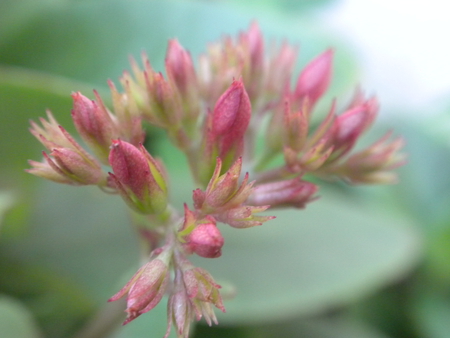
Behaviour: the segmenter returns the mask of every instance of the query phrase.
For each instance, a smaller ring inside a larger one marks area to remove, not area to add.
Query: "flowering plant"
[[[123,93],[110,81],[113,108],[108,109],[96,91],[94,101],[77,92],[72,94],[74,102],[72,116],[78,134],[91,151],[86,151],[56,120],[49,111],[40,124],[31,122],[31,132],[47,149],[42,162],[30,161],[29,173],[57,182],[74,185],[96,185],[105,192],[119,194],[130,208],[130,212],[144,215],[135,226],[146,252],[146,261],[130,280],[110,301],[127,296],[126,324],[155,307],[168,294],[168,319],[167,338],[173,325],[179,337],[188,337],[191,322],[204,317],[208,324],[217,323],[213,307],[225,312],[219,285],[209,272],[192,264],[188,258],[194,254],[206,258],[219,258],[225,242],[217,223],[224,223],[238,229],[259,226],[275,217],[261,213],[271,208],[302,208],[316,199],[318,187],[305,177],[334,180],[338,179],[355,184],[396,182],[396,175],[391,170],[404,163],[404,155],[398,152],[404,144],[401,138],[391,139],[390,132],[365,149],[354,151],[358,139],[374,122],[379,107],[376,98],[366,98],[359,89],[343,112],[337,113],[336,102],[332,102],[329,111],[319,124],[313,124],[312,113],[331,82],[333,50],[327,50],[309,63],[291,85],[293,69],[298,51],[285,43],[269,55],[265,55],[264,40],[257,24],[253,24],[235,39],[226,36],[221,42],[210,45],[206,53],[200,57],[196,68],[190,54],[175,40],[169,41],[165,63],[166,75],[154,70],[144,54],[143,69],[132,59],[132,73],[125,72],[121,80]],[[169,188],[170,180],[162,162],[150,154],[143,145],[145,140],[144,121],[165,130],[168,138],[186,155],[193,180],[198,188],[193,191],[191,202],[186,201],[183,210],[178,210],[170,202]],[[264,144],[263,150],[256,146],[261,139]]]

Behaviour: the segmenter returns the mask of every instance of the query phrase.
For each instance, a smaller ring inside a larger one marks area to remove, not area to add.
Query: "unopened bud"
[[[44,153],[44,156],[52,168],[69,178],[84,185],[97,184],[102,180],[106,179],[99,163],[93,159],[84,157],[79,153],[71,149],[65,148],[54,148],[50,154],[54,159],[54,161]]]
[[[141,144],[138,148],[129,143],[119,140],[113,141],[113,143],[109,157],[109,161],[113,170],[114,174],[110,174],[115,188],[117,188],[124,200],[136,211],[146,214],[158,214],[164,211],[167,205],[167,188],[160,164],[154,160],[152,156],[148,153]]]
[[[187,251],[191,253],[195,253],[200,256],[206,258],[216,258],[221,256],[221,249],[224,243],[224,239],[222,235],[217,227],[213,218],[209,217],[206,223],[198,224],[186,238],[186,242],[185,247]]]
[[[333,52],[334,51],[330,49],[325,52],[314,59],[305,67],[298,78],[296,87],[294,93],[294,97],[297,101],[307,97],[311,107],[314,106],[317,101],[324,93],[328,87],[331,79]]]
[[[101,100],[100,96],[96,92],[97,102],[90,100],[79,92],[71,94],[74,101],[72,113],[72,117],[76,128],[79,134],[95,153],[103,163],[108,163],[109,148],[111,141],[119,136],[118,128],[114,117],[109,113]]]
[[[170,40],[168,47],[165,61],[167,74],[169,78],[183,96],[183,94],[186,95],[190,88],[196,87],[196,78],[195,71],[191,57],[189,53],[181,46],[177,40]]]
[[[213,111],[212,124],[212,136],[218,144],[219,154],[221,158],[229,157],[231,151],[233,153],[232,160],[242,155],[243,139],[251,118],[251,104],[247,93],[241,80],[233,82],[231,86],[227,89],[217,101]]]
[[[274,216],[257,216],[253,214],[257,213],[262,212],[266,210],[270,207],[269,205],[261,206],[254,206],[244,205],[239,207],[234,208],[221,213],[217,217],[218,221],[225,223],[235,228],[247,228],[255,226],[260,226],[265,222],[271,220],[275,218]]]
[[[254,188],[247,202],[252,205],[269,205],[272,207],[287,207],[292,206],[298,208],[304,208],[306,204],[314,199],[313,195],[317,192],[317,186],[311,182],[304,181],[298,178],[288,180],[261,184]]]
[[[125,325],[139,316],[153,309],[160,301],[164,295],[168,285],[170,275],[169,270],[169,266],[172,255],[172,251],[165,249],[158,256],[140,268],[125,286],[116,294],[107,301],[115,301],[127,294],[127,307],[126,311],[128,314],[127,318],[123,324]]]
[[[216,283],[210,273],[203,269],[198,267],[195,267],[189,264],[185,268],[183,272],[183,279],[187,294],[190,299],[196,299],[200,301],[206,302],[210,302],[223,312],[225,312],[225,309],[219,290],[222,287]]]
[[[241,205],[247,198],[251,191],[253,183],[248,183],[248,174],[245,175],[241,184],[239,186],[239,182],[242,165],[242,158],[238,158],[228,171],[221,175],[222,162],[220,158],[217,158],[216,166],[213,174],[204,193],[200,189],[194,190],[193,196],[195,209],[201,209],[205,214],[216,213]]]
[[[334,122],[334,129],[332,137],[332,143],[334,148],[332,157],[333,161],[336,157],[340,157],[352,149],[358,139],[372,124],[377,114],[378,108],[378,104],[375,98],[373,98],[360,105],[350,109],[337,117]]]

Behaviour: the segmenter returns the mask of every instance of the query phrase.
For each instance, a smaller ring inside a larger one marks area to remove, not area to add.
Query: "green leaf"
[[[12,193],[7,191],[0,191],[0,235],[2,231],[2,224],[4,215],[13,205],[15,201],[15,199]]]
[[[59,123],[70,131],[74,130],[71,120],[70,113],[72,105],[71,91],[89,88],[91,92],[91,86],[64,78],[50,75],[45,73],[12,67],[0,67],[0,155],[2,159],[2,174],[0,182],[6,186],[16,185],[21,186],[29,181],[32,176],[24,173],[23,169],[28,168],[27,159],[33,158],[37,160],[41,158],[40,150],[44,148],[28,131],[30,118],[36,120],[40,117],[45,117],[45,109],[51,109]]]
[[[387,338],[387,336],[362,322],[352,319],[345,315],[335,315],[306,319],[302,318],[298,318],[288,321],[284,321],[274,324],[262,324],[255,326],[226,327],[218,326],[209,327],[203,324],[197,326],[193,338],[213,337],[218,338],[224,338],[228,337],[239,338],[277,338],[281,337],[334,338]]]
[[[277,219],[266,223],[261,227],[242,230],[232,229],[226,226],[220,227],[226,239],[222,257],[215,260],[196,260],[197,264],[209,270],[215,278],[228,280],[236,284],[237,294],[235,299],[225,302],[227,314],[220,314],[220,321],[227,324],[254,323],[279,320],[291,316],[308,315],[353,302],[377,290],[407,273],[416,262],[419,255],[419,238],[413,227],[404,220],[383,215],[376,210],[353,203],[346,203],[337,195],[327,194],[320,200],[309,205],[306,210],[274,211],[268,213],[276,215]]]
[[[387,336],[363,323],[339,314],[338,316],[329,316],[307,319],[294,320],[289,322],[285,322],[273,325],[264,325],[257,330],[259,333],[258,337],[270,338],[283,337],[297,337],[320,338],[387,338]]]
[[[142,315],[128,324],[118,329],[116,333],[111,336],[111,338],[129,338],[154,337],[163,337],[167,328],[167,309],[166,305],[167,299],[164,298],[159,305],[150,312]],[[169,338],[173,338],[177,337],[173,326]],[[192,323],[192,327],[194,327],[196,323]]]
[[[43,331],[50,337],[64,337],[75,330],[77,325],[92,314],[94,302],[88,296],[85,290],[72,281],[67,279],[63,274],[58,274],[54,270],[48,269],[42,267],[42,262],[38,264],[31,264],[29,259],[25,263],[17,259],[13,259],[11,255],[5,255],[5,247],[2,246],[0,261],[0,293],[5,293],[21,300],[27,306],[41,326]]]
[[[450,152],[447,146],[425,133],[421,124],[409,123],[403,121],[394,125],[397,134],[402,135],[406,141],[406,146],[404,150],[408,157],[408,163],[397,172],[399,172],[400,182],[391,189],[393,193],[391,202],[395,203],[396,207],[405,211],[418,220],[418,223],[426,234],[432,234],[436,231],[441,231],[442,222],[450,219],[450,215],[448,206],[450,202],[450,177],[447,170],[450,166]]]
[[[14,338],[39,338],[41,335],[34,319],[29,310],[19,301],[7,296],[0,295],[0,331],[3,337]]]
[[[446,338],[449,336],[450,328],[450,323],[448,319],[450,316],[450,300],[449,295],[420,288],[411,306],[411,311],[417,325],[420,337],[433,338]]]

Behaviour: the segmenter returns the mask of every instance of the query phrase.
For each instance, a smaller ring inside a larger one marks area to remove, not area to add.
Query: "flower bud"
[[[216,166],[213,174],[209,182],[205,192],[203,192],[199,189],[194,190],[193,197],[195,208],[202,211],[205,214],[216,213],[233,208],[244,203],[251,191],[253,183],[248,183],[248,174],[246,174],[240,186],[239,183],[242,165],[242,158],[238,158],[236,161],[225,174],[221,175],[222,162],[220,158],[216,158]]]
[[[314,199],[313,195],[317,192],[317,186],[311,182],[304,181],[299,178],[295,178],[293,179],[257,185],[253,190],[247,201],[248,204],[253,205],[269,205],[272,207],[289,207],[304,208],[306,204]]]
[[[183,287],[179,287],[177,281],[177,277],[175,277],[175,289],[169,297],[167,307],[168,324],[165,336],[162,338],[168,338],[170,334],[172,324],[174,325],[177,337],[184,338],[188,338],[191,323],[195,317],[195,314],[192,303],[189,299]]]
[[[198,224],[186,238],[185,249],[190,253],[195,253],[200,256],[206,258],[216,258],[221,256],[221,249],[224,243],[224,239],[222,235],[216,225],[214,218],[208,217],[205,223]]]
[[[167,74],[172,83],[173,83],[182,95],[187,93],[192,87],[196,88],[196,76],[195,71],[191,57],[189,53],[181,46],[177,40],[170,40],[167,51],[165,63],[166,67]]]
[[[184,267],[183,274],[183,279],[187,294],[190,299],[194,299],[205,302],[210,302],[216,307],[225,313],[225,308],[219,290],[222,287],[216,283],[212,276],[205,270],[201,268],[192,266],[190,264]]]
[[[377,114],[378,108],[378,104],[375,98],[372,98],[362,104],[348,110],[336,118],[334,122],[334,128],[332,138],[331,138],[334,149],[331,159],[334,160],[337,158],[342,156],[352,149],[358,139],[372,124]]]
[[[52,114],[48,111],[48,121],[41,119],[42,127],[31,121],[31,126],[30,132],[46,147],[51,151],[50,156],[43,152],[45,162],[41,163],[33,161],[28,162],[34,167],[26,171],[27,172],[56,182],[77,185],[85,185],[94,184],[102,186],[106,184],[106,175],[101,168],[100,163],[78,144],[74,139],[63,127],[59,126]]]
[[[100,183],[101,180],[105,179],[104,175],[99,163],[93,159],[84,157],[74,150],[66,148],[54,148],[50,154],[54,159],[54,161],[47,155],[44,152],[44,156],[49,164],[54,170],[67,177],[83,185],[96,184]]]
[[[109,161],[113,170],[114,174],[110,174],[114,187],[118,189],[123,199],[136,211],[146,214],[157,214],[161,213],[166,209],[167,203],[167,188],[160,164],[154,160],[152,156],[148,153],[141,144],[138,148],[129,143],[119,140],[114,140],[109,157]]]
[[[53,181],[57,183],[76,185],[80,184],[80,183],[68,177],[62,173],[56,165],[50,165],[50,162],[46,160],[45,162],[39,162],[30,160],[28,161],[32,168],[24,170],[27,172],[36,176]],[[44,151],[44,158],[49,157]],[[55,170],[55,166],[57,169]]]
[[[332,66],[333,50],[330,49],[325,52],[314,59],[305,67],[299,76],[293,96],[296,101],[307,97],[312,108],[318,100],[328,88],[331,78]]]
[[[111,141],[119,136],[118,127],[114,116],[108,112],[97,92],[95,94],[97,98],[97,102],[90,100],[79,92],[71,94],[74,101],[72,113],[72,117],[76,128],[79,134],[95,153],[100,160],[105,163],[108,163],[109,148]]]
[[[244,43],[247,43],[250,55],[251,66],[253,73],[260,73],[263,71],[264,63],[264,40],[260,29],[258,23],[255,21],[251,23],[248,31],[245,35],[246,39],[245,39]]]
[[[233,208],[221,213],[216,216],[218,221],[225,223],[235,228],[247,228],[255,226],[260,226],[265,222],[271,220],[275,218],[274,216],[256,216],[253,214],[265,211],[270,207],[269,205],[261,206],[254,206],[244,205],[239,207]]]
[[[386,135],[368,147],[352,155],[347,159],[341,163],[331,166],[328,172],[339,176],[355,184],[391,184],[397,182],[397,175],[390,171],[404,164],[406,160],[405,155],[398,152],[404,145],[404,141],[401,137],[389,142],[389,138],[391,137],[391,133],[387,133]]]
[[[136,146],[144,141],[145,134],[142,127],[142,118],[138,104],[138,100],[134,99],[142,94],[135,91],[140,91],[135,84],[131,81],[130,76],[126,73],[122,79],[122,84],[126,92],[124,93],[119,93],[112,81],[107,81],[110,88],[113,104],[114,112],[117,118],[117,124],[119,127],[119,132],[120,138]]]
[[[82,149],[82,148],[65,129],[61,127],[52,114],[48,109],[47,114],[48,121],[43,118],[39,119],[42,125],[42,128],[36,123],[34,121],[30,121],[31,126],[30,131],[36,138],[39,142],[41,142],[47,149],[51,150],[56,147],[63,147],[76,150]]]
[[[227,165],[241,156],[243,151],[244,135],[250,122],[251,114],[251,106],[249,98],[241,80],[233,82],[231,86],[225,91],[217,101],[210,120],[211,126],[206,132],[211,134],[207,137],[213,142],[207,146],[211,148],[207,152],[210,157],[215,153],[225,161]]]
[[[298,152],[302,150],[305,144],[308,134],[309,123],[308,100],[306,99],[303,103],[303,107],[297,112],[293,113],[289,104],[289,102],[286,102],[284,113],[284,127],[283,140],[284,145]]]
[[[116,294],[109,299],[109,302],[118,300],[127,294],[127,307],[126,311],[128,314],[126,319],[123,324],[126,324],[138,317],[138,316],[151,310],[160,302],[167,288],[169,280],[170,274],[169,268],[172,252],[166,249],[161,252],[158,256],[140,268],[125,286]]]
[[[290,85],[291,77],[298,54],[298,48],[290,46],[286,41],[284,41],[277,52],[269,60],[268,68],[265,73],[266,73],[265,89],[267,93],[274,97],[278,97],[282,93],[286,93]],[[270,49],[275,50],[275,46],[271,46]]]

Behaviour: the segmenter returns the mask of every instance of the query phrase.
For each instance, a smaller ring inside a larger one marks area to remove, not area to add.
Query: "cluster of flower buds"
[[[219,229],[221,222],[236,228],[247,228],[260,225],[275,217],[258,214],[270,208],[302,208],[315,199],[318,188],[315,184],[304,179],[305,174],[357,183],[393,183],[397,177],[391,170],[404,163],[404,156],[398,152],[404,144],[401,138],[390,141],[390,132],[366,149],[353,151],[358,140],[374,122],[379,107],[376,98],[367,98],[358,90],[348,107],[340,114],[336,113],[336,102],[332,103],[329,112],[317,126],[313,126],[311,117],[317,103],[323,96],[331,82],[333,50],[328,50],[311,61],[293,82],[291,78],[297,55],[297,49],[284,43],[271,54],[265,55],[264,39],[257,24],[253,22],[248,31],[240,33],[236,40],[228,37],[210,46],[200,58],[196,69],[190,54],[175,40],[169,41],[165,63],[165,75],[154,70],[144,54],[142,70],[136,61],[131,60],[132,73],[125,72],[121,79],[122,93],[109,81],[113,108],[109,110],[96,91],[94,101],[78,93],[72,94],[74,102],[72,117],[79,136],[92,151],[92,156],[48,112],[48,120],[41,119],[42,127],[31,121],[31,132],[51,153],[44,152],[44,162],[30,161],[32,174],[61,183],[77,185],[96,185],[110,193],[118,193],[134,213],[135,225],[150,256],[148,261],[110,301],[116,300],[127,295],[126,324],[156,306],[165,294],[169,295],[167,337],[173,324],[179,337],[188,337],[191,321],[205,318],[208,324],[218,323],[212,307],[225,311],[218,285],[208,272],[191,264],[186,257],[193,254],[207,258],[219,258],[225,241]],[[184,213],[178,213],[170,201],[167,173],[162,162],[149,154],[142,144],[145,136],[142,122],[149,123],[166,131],[168,137],[187,157],[193,179],[197,187],[193,192],[192,207],[184,204]],[[273,161],[276,157],[285,159],[281,163]],[[102,165],[112,168],[108,174]]]

